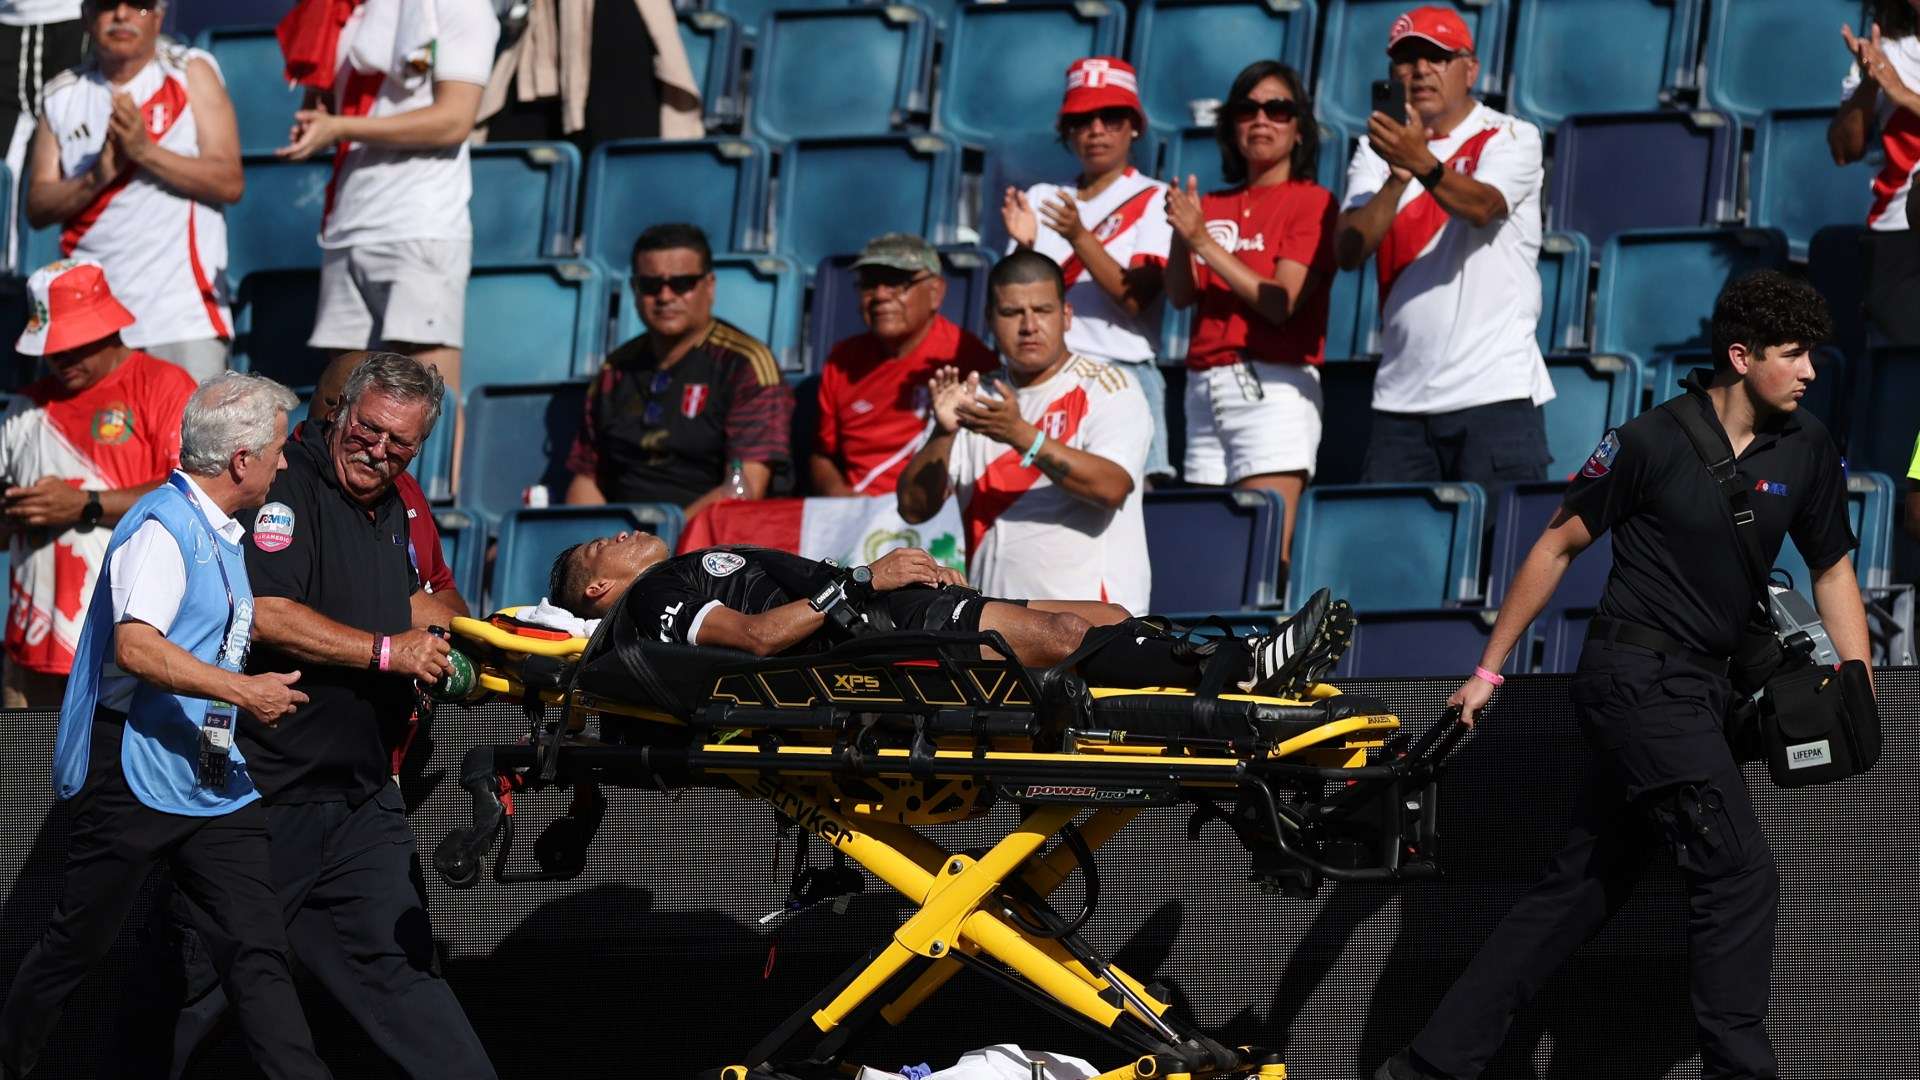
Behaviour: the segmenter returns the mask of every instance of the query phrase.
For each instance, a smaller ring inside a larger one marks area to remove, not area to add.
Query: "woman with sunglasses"
[[[1008,251],[1031,247],[1062,267],[1073,317],[1065,341],[1075,354],[1125,366],[1146,395],[1155,426],[1145,468],[1147,478],[1170,478],[1175,474],[1168,457],[1164,379],[1156,365],[1153,312],[1159,302],[1170,240],[1165,208],[1167,185],[1142,175],[1130,162],[1131,149],[1147,130],[1132,66],[1115,57],[1090,57],[1075,61],[1067,70],[1066,91],[1056,125],[1060,140],[1078,159],[1082,168],[1071,186],[1040,182],[1024,192],[1007,187],[1001,210],[1010,239]]]
[[[1288,504],[1283,551],[1290,549],[1296,507],[1316,464],[1321,432],[1322,397],[1317,366],[1322,363],[1334,262],[1331,241],[1337,207],[1331,192],[1314,182],[1319,137],[1303,82],[1295,70],[1275,61],[1258,61],[1237,75],[1215,125],[1228,189],[1201,195],[1192,175],[1168,194],[1168,216],[1173,232],[1166,282],[1169,299],[1178,308],[1197,307],[1186,363],[1190,374],[1185,396],[1188,436],[1184,473],[1190,482],[1278,491]]]

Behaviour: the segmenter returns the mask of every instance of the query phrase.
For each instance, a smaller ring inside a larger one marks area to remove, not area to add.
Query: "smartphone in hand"
[[[1404,121],[1407,115],[1408,105],[1406,84],[1397,78],[1376,81],[1371,84],[1371,111],[1383,114],[1397,121]]]

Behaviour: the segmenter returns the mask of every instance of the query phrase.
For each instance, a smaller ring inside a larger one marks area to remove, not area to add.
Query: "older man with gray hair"
[[[153,863],[168,863],[220,981],[228,987],[252,1055],[268,1077],[310,1078],[331,1075],[316,1055],[289,972],[287,939],[271,882],[267,819],[248,761],[232,738],[237,717],[270,728],[306,702],[298,673],[243,675],[255,606],[234,512],[261,504],[283,463],[287,413],[298,400],[282,386],[259,376],[227,374],[208,381],[188,400],[181,428],[181,466],[128,510],[114,530],[83,628],[62,709],[53,774],[57,797],[74,802],[64,890],[46,931],[17,969],[0,1016],[0,1077],[21,1077],[31,1072],[68,996],[109,949]]]

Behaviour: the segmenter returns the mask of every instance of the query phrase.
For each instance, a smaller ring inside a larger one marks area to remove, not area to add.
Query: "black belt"
[[[1635,646],[1684,661],[1721,677],[1728,676],[1730,662],[1727,657],[1715,656],[1696,651],[1664,632],[1636,624],[1605,617],[1596,617],[1591,620],[1586,641],[1613,642]]]

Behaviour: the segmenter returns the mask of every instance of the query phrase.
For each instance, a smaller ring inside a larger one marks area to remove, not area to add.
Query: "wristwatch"
[[[1437,161],[1432,169],[1418,177],[1419,183],[1429,191],[1433,190],[1443,181],[1446,171],[1446,163],[1442,161]]]
[[[79,527],[81,531],[91,530],[98,525],[103,515],[104,510],[98,491],[87,491],[87,501],[80,512],[79,521]]]

